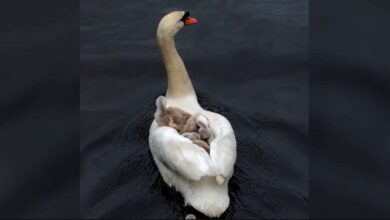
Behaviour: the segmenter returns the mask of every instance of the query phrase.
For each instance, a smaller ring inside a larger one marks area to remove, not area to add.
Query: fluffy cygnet
[[[210,148],[208,142],[204,140],[211,141],[212,136],[213,136],[210,128],[208,119],[203,115],[199,113],[193,115],[179,108],[173,107],[166,107],[166,98],[162,96],[159,96],[156,101],[157,110],[154,116],[157,123],[161,126],[168,126],[176,129],[180,134],[189,139],[195,144],[201,147],[209,152]]]

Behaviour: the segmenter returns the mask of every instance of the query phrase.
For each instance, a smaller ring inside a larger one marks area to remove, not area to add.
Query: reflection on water
[[[93,137],[81,148],[81,214],[83,218],[183,218],[191,212],[199,218],[206,217],[190,207],[184,207],[184,201],[180,194],[167,186],[163,181],[149,151],[148,141],[149,129],[155,109],[155,100],[156,96],[147,98],[148,105],[137,114],[127,115],[116,121],[104,130]],[[237,142],[237,158],[234,175],[229,184],[231,203],[227,211],[223,214],[222,218],[303,218],[308,217],[308,172],[307,145],[306,138],[289,125],[279,122],[266,122],[246,117],[235,109],[225,106],[210,98],[207,94],[198,93],[199,102],[205,109],[219,113],[228,118],[235,131]]]

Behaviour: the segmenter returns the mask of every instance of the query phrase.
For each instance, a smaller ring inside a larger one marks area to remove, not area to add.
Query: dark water
[[[82,218],[183,218],[186,214],[193,213],[198,217],[205,217],[191,208],[184,208],[184,202],[181,195],[168,188],[163,182],[153,161],[148,146],[148,132],[154,110],[154,97],[149,97],[145,108],[137,115],[125,115],[121,118],[112,122],[105,128],[85,142],[81,150],[82,160],[81,198]],[[246,117],[234,108],[227,107],[209,98],[204,94],[198,94],[200,103],[207,109],[225,115],[231,122],[236,134],[238,154],[234,175],[229,185],[231,204],[223,217],[228,218],[303,218],[308,216],[309,203],[308,198],[308,177],[307,172],[308,166],[306,138],[291,126],[280,122],[266,122]]]
[[[198,24],[182,29],[176,37],[176,46],[186,65],[194,86],[206,93],[214,94],[225,105],[235,106],[246,114],[263,120],[282,121],[292,125],[306,135],[308,128],[308,2],[304,0],[265,1],[261,0],[228,1],[224,0],[202,1],[195,0],[157,1],[150,0],[140,1],[123,0],[109,1],[105,0],[95,1],[83,0],[80,5],[81,11],[80,31],[81,83],[81,132],[82,138],[92,134],[93,128],[102,126],[115,115],[120,115],[133,108],[134,104],[143,101],[145,95],[155,95],[157,91],[166,90],[165,71],[156,41],[156,28],[162,16],[173,10],[187,10],[198,19]]]
[[[198,217],[205,217],[185,206],[182,197],[164,184],[151,157],[147,140],[150,125],[155,108],[155,98],[164,93],[166,86],[165,70],[156,44],[155,33],[158,22],[163,15],[172,10],[188,10],[200,23],[180,31],[176,38],[177,47],[186,65],[198,95],[200,104],[205,108],[222,114],[230,120],[236,133],[238,155],[234,174],[229,186],[231,205],[222,217],[229,218],[308,218],[309,199],[308,186],[308,145],[307,141],[308,121],[307,42],[307,1],[150,1],[81,1],[81,75],[80,82],[81,110],[81,157],[80,196],[81,214],[83,218],[182,218],[189,213],[193,213]]]

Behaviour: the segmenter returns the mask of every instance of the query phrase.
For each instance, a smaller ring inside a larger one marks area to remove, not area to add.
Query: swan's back
[[[230,201],[228,194],[228,183],[233,173],[233,169],[236,158],[236,142],[233,130],[228,120],[223,116],[213,112],[203,110],[197,103],[191,102],[191,98],[179,100],[168,100],[167,105],[180,108],[191,113],[200,112],[206,116],[210,122],[210,126],[216,138],[210,143],[210,155],[198,146],[194,144],[188,139],[181,136],[175,129],[169,127],[159,126],[154,120],[150,129],[149,143],[153,158],[164,180],[169,186],[173,187],[183,195],[186,204],[211,217],[219,217],[226,210],[229,205]],[[188,108],[188,102],[193,103]],[[222,180],[217,182],[217,179]]]

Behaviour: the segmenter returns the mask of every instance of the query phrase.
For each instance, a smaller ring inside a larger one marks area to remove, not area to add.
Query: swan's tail
[[[197,210],[206,215],[210,217],[218,217],[223,214],[228,207],[230,202],[230,199],[228,195],[227,181],[225,181],[219,186],[216,181],[215,177],[203,177],[201,181],[197,182],[193,182],[192,188],[190,193],[185,196],[186,203],[190,205]]]

